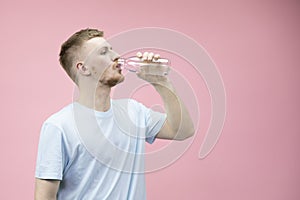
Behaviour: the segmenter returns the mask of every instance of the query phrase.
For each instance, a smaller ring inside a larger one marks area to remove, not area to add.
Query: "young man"
[[[41,131],[36,170],[35,200],[50,199],[61,199],[65,200],[86,199],[141,200],[146,198],[144,174],[144,155],[145,141],[152,143],[156,138],[165,139],[184,140],[194,134],[194,127],[188,112],[180,99],[176,94],[172,85],[167,76],[150,75],[146,73],[152,61],[158,58],[151,53],[141,54],[139,58],[150,64],[137,73],[138,77],[152,84],[163,100],[166,114],[155,112],[132,99],[126,99],[114,100],[110,98],[111,88],[122,82],[124,78],[122,71],[117,62],[119,55],[113,51],[111,46],[103,37],[103,32],[93,29],[83,29],[74,34],[62,45],[60,55],[60,63],[70,77],[79,88],[79,96],[77,100],[51,116],[44,122]]]

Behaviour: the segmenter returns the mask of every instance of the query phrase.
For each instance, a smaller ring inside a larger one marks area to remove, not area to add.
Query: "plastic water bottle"
[[[121,68],[121,69],[125,69],[131,72],[137,73],[141,71],[141,69],[144,65],[146,67],[144,72],[147,74],[165,76],[169,74],[170,68],[169,69],[170,62],[168,59],[162,58],[152,60],[150,61],[140,59],[142,58],[136,57],[131,57],[127,58],[119,58],[117,62]]]

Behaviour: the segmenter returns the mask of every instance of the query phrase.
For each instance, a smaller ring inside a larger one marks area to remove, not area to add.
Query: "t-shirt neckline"
[[[79,103],[79,102],[74,101],[73,104],[77,105],[82,108],[91,112],[94,112],[95,116],[103,118],[111,116],[113,112],[112,111],[112,106],[113,104],[111,99],[110,108],[106,111],[98,111],[94,109],[88,107]]]

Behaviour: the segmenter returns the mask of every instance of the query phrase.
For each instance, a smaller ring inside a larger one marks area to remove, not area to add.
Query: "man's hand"
[[[145,63],[144,65],[139,68],[141,69],[137,72],[137,76],[142,79],[152,84],[163,84],[163,83],[168,81],[168,77],[166,76],[168,73],[170,69],[168,65],[158,62],[159,58],[160,60],[160,56],[159,54],[155,54],[151,52],[150,53],[146,52],[143,53],[139,52],[135,55],[139,58]]]

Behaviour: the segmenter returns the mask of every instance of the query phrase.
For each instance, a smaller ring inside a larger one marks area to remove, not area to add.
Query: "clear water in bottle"
[[[170,61],[167,59],[163,58],[155,59],[151,61],[147,61],[140,59],[142,58],[134,57],[131,57],[127,58],[119,58],[118,61],[117,61],[121,68],[121,69],[125,69],[131,72],[132,72],[136,73],[141,71],[144,66],[145,68],[143,69],[145,73],[153,75],[157,75],[164,76],[168,75],[170,68],[169,69]]]

